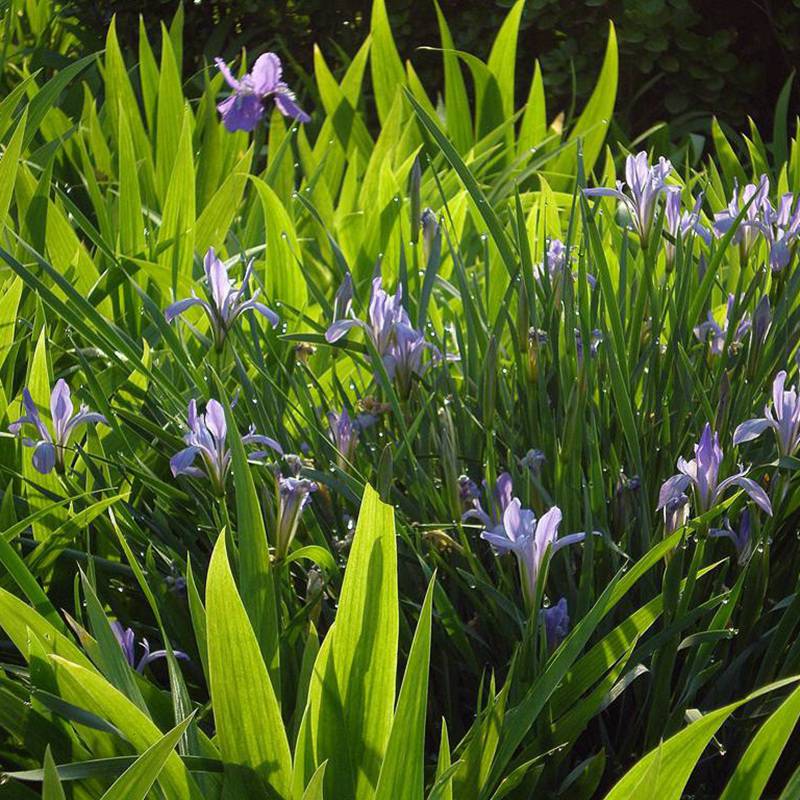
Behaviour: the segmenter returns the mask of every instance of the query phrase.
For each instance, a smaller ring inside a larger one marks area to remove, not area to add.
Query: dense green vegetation
[[[549,108],[539,65],[517,104],[516,45],[524,0],[512,6],[485,61],[454,50],[447,20],[439,15],[444,86],[426,86],[398,55],[383,0],[373,3],[370,33],[340,79],[328,68],[325,49],[314,50],[313,92],[301,89],[283,53],[182,74],[183,13],[152,43],[142,29],[136,54],[123,52],[113,23],[101,53],[80,54],[73,30],[42,0],[6,13],[0,141],[0,798],[372,798],[436,799],[800,797],[800,745],[791,736],[800,713],[798,402],[800,151],[787,82],[769,132],[730,138],[713,123],[713,150],[697,160],[696,141],[611,137],[619,71],[616,31],[611,24],[589,101],[566,119]],[[64,56],[55,69],[34,62],[44,50]],[[375,106],[362,108],[367,74]]]

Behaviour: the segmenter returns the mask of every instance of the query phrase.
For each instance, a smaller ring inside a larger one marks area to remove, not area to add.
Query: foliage
[[[798,559],[800,407],[787,387],[798,382],[797,204],[777,199],[800,188],[800,148],[789,126],[787,83],[766,142],[755,127],[738,140],[713,127],[714,158],[673,170],[644,154],[629,162],[624,186],[612,191],[625,146],[607,140],[619,83],[616,30],[610,25],[591,96],[567,125],[553,124],[540,68],[519,95],[515,50],[525,2],[510,9],[485,60],[454,50],[446,17],[441,13],[442,104],[398,55],[386,6],[375,0],[368,37],[339,80],[321,49],[314,50],[315,107],[305,127],[273,109],[253,134],[225,131],[215,105],[227,89],[217,70],[184,76],[181,13],[154,43],[142,31],[135,68],[126,61],[112,22],[101,55],[83,55],[47,78],[20,46],[0,108],[0,424],[0,630],[0,737],[8,796],[145,797],[156,783],[165,798],[252,796],[283,798],[622,798],[648,787],[660,798],[795,794],[798,783]],[[369,70],[375,105],[365,112],[362,91]],[[769,399],[781,370],[787,389]]]

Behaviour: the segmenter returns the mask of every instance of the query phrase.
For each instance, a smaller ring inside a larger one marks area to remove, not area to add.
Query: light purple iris
[[[529,607],[535,602],[539,577],[548,552],[553,555],[564,547],[583,541],[586,534],[582,532],[558,538],[558,530],[562,517],[560,509],[555,506],[545,513],[538,521],[532,510],[522,508],[520,500],[515,497],[508,503],[503,514],[502,526],[481,532],[481,538],[489,542],[498,554],[513,552],[518,561],[524,594]]]
[[[710,529],[709,536],[717,538],[723,537],[730,539],[733,543],[737,551],[738,563],[744,566],[752,550],[750,515],[749,510],[745,509],[742,514],[740,519],[738,531],[734,530],[731,526],[727,516],[724,521],[723,528],[719,529]]]
[[[665,534],[667,537],[686,524],[689,518],[690,508],[690,503],[687,495],[682,492],[680,494],[674,495],[664,504],[663,509]]]
[[[348,463],[352,462],[358,442],[360,430],[359,421],[351,418],[345,406],[339,414],[331,410],[327,416],[331,434],[331,438],[339,456],[340,467],[344,468]]]
[[[383,361],[389,377],[393,379],[397,377],[402,389],[408,389],[414,375],[423,376],[431,362],[423,362],[423,354],[428,350],[435,359],[439,351],[426,341],[423,334],[414,328],[402,303],[402,287],[398,286],[395,295],[388,294],[382,287],[382,280],[379,275],[373,279],[368,315],[369,323],[356,319],[341,319],[334,322],[326,331],[325,338],[330,344],[339,341],[352,329],[361,328],[366,332]]]
[[[604,187],[585,189],[584,194],[591,197],[613,197],[622,202],[630,212],[634,227],[639,235],[642,247],[646,248],[648,243],[656,213],[658,197],[667,190],[666,180],[672,170],[670,161],[660,156],[658,163],[651,166],[646,152],[643,151],[634,156],[630,154],[626,159],[625,182],[618,181],[616,190]],[[628,192],[622,191],[627,187]]]
[[[779,454],[783,456],[793,455],[800,447],[800,401],[794,385],[785,390],[786,371],[782,370],[776,376],[773,383],[772,410],[768,403],[764,409],[764,417],[747,420],[739,425],[734,432],[733,443],[737,445],[755,439],[770,427],[775,431]]]
[[[735,486],[742,488],[759,507],[771,516],[772,512],[770,501],[763,489],[755,481],[746,477],[748,470],[743,470],[719,482],[719,471],[723,458],[723,452],[719,445],[718,434],[711,431],[711,426],[707,423],[704,428],[700,441],[694,448],[695,458],[687,462],[682,457],[678,457],[677,466],[679,473],[666,480],[660,489],[658,509],[664,508],[675,498],[679,498],[691,486],[694,491],[695,503],[701,514],[706,512],[719,502],[730,487]]]
[[[353,290],[353,286],[351,273],[347,272],[335,294],[333,310],[333,322],[348,318],[352,312]]]
[[[307,506],[311,499],[310,494],[318,490],[318,485],[314,482],[305,478],[291,477],[279,477],[279,510],[276,555],[279,559],[286,555],[297,530],[303,509]]]
[[[562,597],[556,604],[542,610],[541,615],[544,625],[548,650],[551,652],[555,650],[566,637],[569,632],[570,619],[568,613],[568,606],[566,598]]]
[[[681,191],[678,186],[670,186],[666,192],[665,203],[665,212],[666,228],[673,239],[684,238],[692,232],[710,246],[712,236],[710,230],[700,222],[699,217],[702,204],[702,195],[698,197],[691,211],[682,210]],[[676,245],[668,241],[665,246],[668,267],[672,265],[675,255]]]
[[[546,277],[552,285],[556,284],[566,272],[569,266],[569,262],[566,245],[559,239],[550,239],[545,255],[544,261],[533,265],[533,274],[535,279],[541,281]],[[596,280],[593,275],[587,274],[587,280],[591,288],[595,288]],[[572,280],[577,280],[579,273],[572,271]]]
[[[420,219],[420,223],[422,230],[423,247],[425,259],[428,262],[433,247],[434,241],[439,230],[439,222],[436,214],[431,208],[425,208],[422,213]]]
[[[712,355],[722,355],[728,331],[730,317],[733,311],[735,303],[735,296],[729,293],[724,317],[721,323],[717,322],[712,312],[708,311],[707,320],[694,328],[694,334],[700,342],[709,342]],[[751,320],[749,314],[745,312],[740,320],[731,340],[732,345],[738,344],[751,327]]]
[[[475,519],[488,530],[503,534],[503,516],[513,497],[513,483],[511,475],[507,472],[503,472],[497,478],[493,490],[489,492],[487,482],[483,480],[483,487],[487,500],[488,513],[482,506],[480,500],[480,492],[475,482],[464,476],[460,479],[462,484],[462,498],[472,507],[462,515],[462,521]]]
[[[731,201],[724,211],[716,213],[713,225],[713,231],[718,238],[724,236],[734,224],[743,207],[752,199],[739,226],[733,235],[732,243],[740,245],[743,259],[747,260],[751,251],[757,240],[759,234],[764,232],[764,221],[770,218],[773,210],[768,197],[769,189],[769,180],[766,174],[761,176],[758,185],[752,184],[747,184],[742,191],[740,200],[738,184],[735,183]]]
[[[262,55],[255,61],[251,72],[246,74],[240,79],[235,78],[225,62],[219,58],[214,59],[216,64],[234,93],[217,106],[227,130],[231,132],[241,130],[249,132],[254,130],[265,115],[267,99],[272,98],[277,108],[283,115],[305,123],[310,121],[310,117],[296,104],[294,94],[282,79],[282,67],[280,59],[276,54],[270,52]]]
[[[151,652],[148,640],[144,637],[139,644],[143,650],[143,654],[137,661],[135,648],[136,642],[134,631],[130,628],[124,628],[120,622],[116,621],[111,623],[111,628],[122,650],[128,664],[141,674],[150,663],[161,658],[165,658],[167,654],[166,650],[160,649]],[[188,655],[182,651],[174,650],[173,654],[177,659],[189,660]]]
[[[778,210],[774,211],[770,206],[766,209],[761,222],[761,229],[770,248],[769,261],[771,270],[776,273],[780,272],[788,266],[795,250],[797,241],[800,236],[800,197],[796,201],[793,193],[785,193],[780,200]]]
[[[35,428],[39,438],[23,437],[24,446],[34,447],[32,459],[35,469],[42,474],[48,474],[55,468],[60,472],[64,470],[65,462],[65,452],[73,435],[81,425],[101,423],[108,425],[106,418],[101,414],[90,411],[86,405],[81,404],[79,411],[75,414],[69,386],[64,379],[59,379],[52,390],[50,399],[51,419],[53,428],[52,433],[44,424],[34,401],[27,387],[22,391],[22,403],[25,414],[9,425],[9,431],[14,434],[18,434],[24,425],[31,425]]]
[[[209,320],[216,349],[221,350],[228,333],[237,318],[246,311],[256,311],[266,318],[273,327],[279,324],[279,316],[257,299],[261,289],[257,289],[249,300],[244,297],[252,272],[252,259],[247,265],[241,286],[237,289],[228,273],[228,267],[216,256],[215,249],[210,247],[204,259],[204,265],[207,282],[208,301],[195,296],[175,302],[166,309],[165,316],[167,322],[171,322],[192,307],[198,306],[202,308]]]
[[[183,438],[187,446],[171,458],[170,465],[173,476],[184,475],[195,477],[207,477],[218,495],[224,495],[226,479],[231,463],[231,452],[227,445],[227,427],[224,409],[216,399],[210,399],[207,404],[205,414],[198,414],[196,400],[192,399],[188,407],[188,431]],[[252,425],[242,440],[243,445],[262,445],[279,454],[283,452],[281,447],[274,439],[256,433]],[[250,453],[250,459],[261,459],[268,454],[269,450],[259,450]],[[202,468],[194,465],[198,455],[201,459]]]

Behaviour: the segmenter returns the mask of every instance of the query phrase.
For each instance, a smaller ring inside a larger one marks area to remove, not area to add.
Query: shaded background
[[[525,100],[535,57],[541,59],[551,116],[569,107],[575,95],[579,104],[590,93],[604,53],[608,18],[615,22],[620,42],[620,80],[617,122],[632,135],[661,120],[669,120],[673,136],[707,128],[711,113],[735,129],[746,130],[748,114],[765,131],[772,125],[772,112],[781,87],[800,60],[800,0],[528,0],[523,16],[518,53],[518,102]],[[184,65],[185,75],[220,53],[232,59],[243,45],[254,54],[271,48],[306,71],[312,69],[312,44],[319,43],[332,67],[343,67],[369,30],[371,0],[197,0],[186,4]],[[439,36],[433,0],[385,0],[401,58],[411,58],[431,96],[443,85],[440,54],[415,50],[422,46],[439,46]],[[178,5],[172,0],[76,0],[81,23],[100,43],[113,13],[117,14],[119,36],[131,48],[135,48],[139,14],[143,14],[149,31],[156,33],[161,20],[168,24]],[[510,0],[439,0],[458,47],[485,58],[510,4]]]

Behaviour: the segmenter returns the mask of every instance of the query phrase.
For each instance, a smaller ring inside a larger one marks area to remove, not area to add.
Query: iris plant
[[[688,461],[679,456],[677,463],[678,473],[665,481],[660,490],[658,509],[666,508],[670,502],[684,494],[689,487],[693,489],[696,506],[702,515],[719,502],[730,487],[737,486],[743,489],[758,506],[768,514],[773,515],[769,499],[763,489],[754,481],[746,476],[748,471],[743,470],[719,482],[719,472],[724,455],[716,432],[712,433],[711,426],[706,423],[699,443],[694,447],[695,458]]]
[[[227,426],[224,409],[216,399],[209,400],[204,414],[198,414],[196,400],[192,399],[188,407],[188,431],[183,438],[187,446],[174,455],[169,462],[174,476],[183,475],[209,478],[216,494],[224,496],[226,479],[231,463],[231,452],[227,445]],[[282,455],[282,449],[278,443],[269,437],[256,433],[252,425],[242,440],[243,445],[262,445]],[[263,458],[268,454],[269,450],[260,450],[249,454],[251,459]],[[198,455],[201,459],[202,467],[194,465]]]
[[[794,385],[785,390],[786,372],[782,370],[776,375],[773,384],[772,410],[769,404],[765,405],[763,417],[748,420],[740,424],[735,430],[733,440],[734,446],[757,438],[770,427],[774,430],[780,456],[792,456],[800,447],[800,402]]]
[[[35,428],[38,438],[23,437],[23,444],[33,448],[32,462],[36,470],[43,474],[48,474],[55,468],[61,473],[65,468],[65,452],[74,434],[81,425],[101,423],[108,425],[106,418],[101,414],[90,411],[86,405],[81,404],[79,411],[75,414],[69,386],[64,379],[59,379],[52,390],[50,400],[52,431],[44,424],[34,401],[27,387],[22,391],[22,403],[25,414],[9,425],[9,431],[14,434],[18,434],[24,425],[30,425]]]
[[[310,118],[296,103],[294,94],[282,79],[282,67],[280,59],[276,54],[270,52],[262,55],[256,60],[250,73],[245,74],[241,79],[235,78],[225,62],[219,58],[215,59],[215,63],[234,92],[217,107],[227,130],[231,132],[240,130],[249,132],[254,130],[265,115],[267,100],[272,99],[281,114],[303,123],[309,122]]]
[[[216,350],[221,350],[227,335],[237,318],[246,311],[256,311],[266,318],[274,328],[279,322],[278,315],[257,299],[261,289],[257,289],[249,300],[244,297],[252,272],[252,259],[247,265],[241,286],[236,288],[228,273],[228,268],[216,255],[212,246],[205,255],[204,266],[207,282],[208,301],[194,296],[178,301],[170,305],[165,312],[166,322],[171,322],[192,307],[200,306],[208,317]]]
[[[165,658],[167,654],[166,649],[151,651],[147,638],[142,638],[140,645],[144,653],[137,661],[135,648],[136,642],[134,631],[130,628],[124,628],[120,622],[116,621],[111,623],[111,628],[119,644],[127,663],[138,672],[142,674],[147,666],[154,661],[161,658]],[[187,654],[181,651],[176,650],[172,652],[177,659],[188,660]]]

